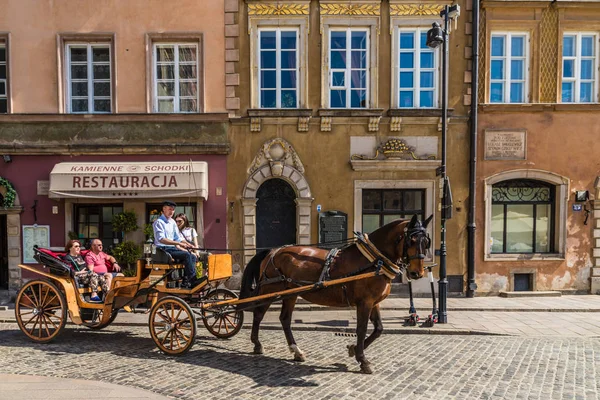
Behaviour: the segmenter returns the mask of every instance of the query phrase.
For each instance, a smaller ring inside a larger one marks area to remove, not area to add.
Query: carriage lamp
[[[153,249],[152,250],[153,244],[151,243],[144,243],[143,250],[145,260],[146,258],[146,262],[147,264],[151,264],[152,255]]]
[[[589,198],[589,191],[585,190],[578,190],[576,191],[575,192],[575,201],[578,202],[584,202],[588,200]]]
[[[441,113],[442,121],[441,144],[441,165],[436,171],[436,175],[440,177],[441,186],[440,190],[441,196],[441,212],[439,262],[439,279],[438,283],[439,309],[438,321],[441,323],[447,323],[447,301],[448,287],[446,261],[447,254],[446,237],[446,220],[451,217],[451,213],[448,212],[451,205],[451,196],[449,192],[450,188],[446,170],[447,160],[447,142],[448,98],[449,41],[450,29],[449,21],[456,22],[460,14],[460,6],[455,4],[450,6],[446,5],[440,13],[444,23],[443,28],[439,23],[434,22],[432,28],[427,32],[426,45],[434,49],[442,45],[442,90]]]

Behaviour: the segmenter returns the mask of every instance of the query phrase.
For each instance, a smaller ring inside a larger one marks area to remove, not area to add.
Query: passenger
[[[188,251],[194,246],[187,242],[180,233],[177,224],[173,218],[176,203],[169,201],[164,201],[162,209],[162,215],[153,223],[154,239],[154,244],[172,256],[175,261],[180,262],[184,264],[184,280],[182,286],[188,288],[194,287],[201,282],[196,279],[196,256]]]
[[[104,292],[108,291],[108,286],[104,277],[101,277],[96,273],[89,269],[86,262],[81,255],[81,243],[77,240],[69,240],[65,247],[66,255],[61,258],[66,262],[75,270],[74,274],[79,283],[86,285],[89,285],[92,290],[90,301],[93,302],[97,302],[102,301],[98,295],[97,290],[100,284]]]
[[[192,227],[190,225],[189,221],[187,217],[184,213],[180,213],[175,216],[175,220],[177,224],[179,230],[181,234],[185,239],[186,241],[194,246],[194,253],[197,258],[199,254],[197,250],[199,246],[198,241],[198,234],[196,230]]]
[[[101,276],[105,278],[107,289],[110,289],[113,277],[116,276],[121,269],[114,257],[107,254],[102,251],[103,247],[101,240],[97,239],[92,239],[91,251],[86,254],[85,260],[89,269]],[[107,259],[112,265],[113,273],[109,273],[106,264]],[[109,291],[106,289],[105,294]]]

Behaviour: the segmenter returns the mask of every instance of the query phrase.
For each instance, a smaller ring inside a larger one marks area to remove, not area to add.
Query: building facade
[[[171,199],[178,203],[177,212],[185,212],[200,233],[200,241],[205,247],[226,247],[228,123],[225,93],[225,18],[223,2],[136,0],[124,2],[115,0],[66,2],[7,0],[0,15],[0,155],[0,193],[3,205],[0,210],[0,288],[15,290],[24,278],[17,264],[32,263],[31,249],[34,244],[61,248],[70,237],[76,237],[85,242],[98,237],[109,248],[127,239],[140,244],[146,239],[141,229],[127,235],[111,230],[112,215],[133,209],[140,227],[155,219],[163,199]]]
[[[487,1],[482,2],[480,23],[479,138],[478,196],[481,200],[477,216],[478,235],[477,282],[481,293],[520,290],[554,290],[598,293],[600,289],[600,236],[599,187],[600,163],[596,157],[600,147],[596,139],[600,133],[597,121],[599,113],[598,58],[600,31],[600,5],[596,2],[558,1],[551,2]]]
[[[226,78],[228,107],[233,115],[229,133],[231,152],[228,159],[229,244],[237,264],[244,266],[258,248],[294,243],[309,244],[352,237],[352,231],[370,232],[395,218],[435,216],[429,227],[434,246],[427,262],[435,262],[434,248],[439,248],[440,204],[439,178],[435,175],[441,159],[441,50],[429,49],[425,44],[427,32],[435,21],[440,22],[440,12],[447,3],[432,1],[365,1],[307,0],[285,1],[226,1]],[[463,292],[466,279],[466,234],[468,183],[468,131],[471,78],[471,30],[469,4],[460,1],[463,14],[451,34],[449,97],[448,173],[452,180],[454,218],[448,222],[448,274],[451,292]],[[415,283],[418,291],[429,291],[429,284],[424,281]]]

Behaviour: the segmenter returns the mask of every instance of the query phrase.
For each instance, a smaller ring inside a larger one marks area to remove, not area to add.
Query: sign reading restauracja
[[[50,175],[49,197],[54,198],[75,197],[82,198],[107,198],[124,197],[147,198],[169,196],[191,196],[207,198],[208,194],[208,168],[206,162],[161,162],[145,163],[129,162],[119,163],[60,163],[55,165]]]

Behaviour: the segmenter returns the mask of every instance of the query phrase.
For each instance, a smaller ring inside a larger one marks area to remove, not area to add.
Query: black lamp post
[[[444,21],[444,25],[443,30],[438,23],[434,22],[432,28],[428,31],[426,45],[431,48],[436,48],[443,44],[442,61],[442,102],[441,106],[442,114],[442,136],[441,165],[436,172],[436,175],[440,176],[441,196],[441,220],[440,251],[439,255],[440,259],[439,279],[438,284],[439,308],[438,323],[447,323],[447,301],[448,287],[446,261],[447,252],[446,241],[446,220],[451,218],[452,207],[449,181],[446,172],[447,132],[448,100],[448,63],[449,21],[457,18],[460,14],[460,8],[457,4],[450,6],[446,5],[440,14]]]

